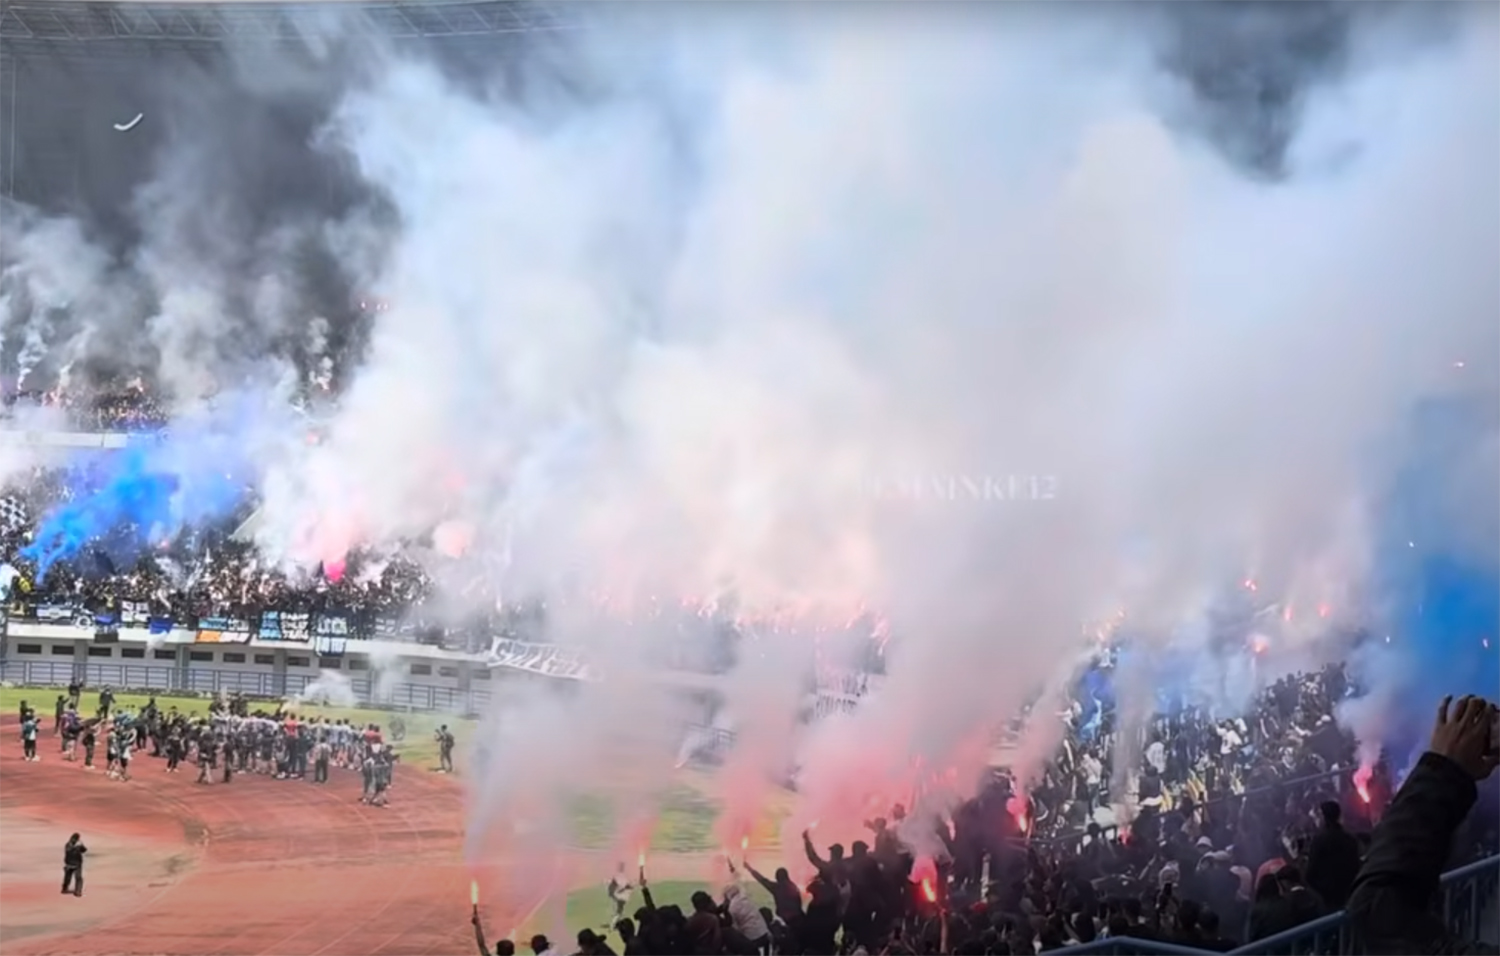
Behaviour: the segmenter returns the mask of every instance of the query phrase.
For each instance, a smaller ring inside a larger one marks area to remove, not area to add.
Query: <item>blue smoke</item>
[[[1437,704],[1446,695],[1474,694],[1500,700],[1500,556],[1488,530],[1500,527],[1500,505],[1494,490],[1500,486],[1500,463],[1482,450],[1493,446],[1495,424],[1481,412],[1494,402],[1476,397],[1464,400],[1446,399],[1425,404],[1416,415],[1395,476],[1386,489],[1377,518],[1376,586],[1385,621],[1368,654],[1356,661],[1356,678],[1370,689],[1385,691],[1382,747],[1399,762],[1424,749]]]
[[[108,452],[81,463],[67,474],[71,500],[45,515],[31,544],[20,553],[35,564],[42,579],[56,563],[76,559],[88,548],[102,548],[112,561],[131,560],[144,549],[173,539],[180,531],[227,518],[244,502],[256,478],[251,457],[233,429],[222,430],[206,420],[137,442],[118,452]]]

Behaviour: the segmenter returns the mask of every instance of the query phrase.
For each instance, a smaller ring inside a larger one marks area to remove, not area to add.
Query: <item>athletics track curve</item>
[[[0,721],[0,953],[21,955],[94,953],[253,956],[470,953],[475,948],[468,916],[470,878],[479,878],[489,934],[526,920],[563,882],[563,872],[521,875],[502,861],[473,872],[461,861],[465,801],[457,781],[419,767],[398,765],[387,808],[360,805],[357,774],[335,769],[327,785],[238,774],[230,784],[197,785],[193,766],[168,775],[163,760],[140,756],[132,764],[134,780],[120,783],[62,760],[57,739],[45,731],[39,743],[40,762],[24,762],[14,717]],[[59,894],[62,843],[76,830],[90,849],[85,896],[79,900]]]

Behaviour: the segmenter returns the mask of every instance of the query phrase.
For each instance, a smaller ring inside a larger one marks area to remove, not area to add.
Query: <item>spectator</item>
[[[1252,942],[1272,936],[1294,927],[1296,923],[1282,894],[1280,884],[1274,873],[1265,873],[1258,879],[1252,904],[1247,939]]]
[[[1342,909],[1347,901],[1360,867],[1361,857],[1358,841],[1342,827],[1342,808],[1337,801],[1324,801],[1320,807],[1323,823],[1310,844],[1307,867],[1307,883],[1331,910]]]
[[[1454,938],[1441,919],[1429,910],[1439,890],[1441,872],[1453,846],[1455,834],[1477,799],[1477,783],[1489,777],[1500,761],[1500,741],[1494,740],[1496,707],[1483,699],[1465,696],[1455,704],[1450,697],[1441,702],[1429,747],[1402,786],[1376,828],[1367,858],[1359,872],[1347,904],[1354,951],[1369,954],[1449,954],[1496,953],[1496,948]]]

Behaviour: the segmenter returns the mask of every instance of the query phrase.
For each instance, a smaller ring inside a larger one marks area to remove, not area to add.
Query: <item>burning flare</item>
[[[1352,782],[1361,802],[1365,804],[1370,804],[1370,796],[1368,786],[1373,773],[1373,768],[1366,766],[1360,766],[1353,775]]]

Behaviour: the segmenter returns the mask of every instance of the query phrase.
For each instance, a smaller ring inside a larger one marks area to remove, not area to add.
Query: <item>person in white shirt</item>
[[[607,895],[609,899],[611,910],[604,925],[609,927],[613,926],[625,917],[627,908],[631,899],[633,888],[626,875],[624,862],[618,864],[616,873],[611,879],[607,887]]]
[[[1159,775],[1164,774],[1166,770],[1166,760],[1165,745],[1159,740],[1155,740],[1146,748],[1145,759],[1148,765]]]
[[[770,932],[764,918],[756,905],[737,882],[726,886],[724,890],[724,904],[736,931],[744,937],[748,944],[761,953],[769,952],[771,940]]]

